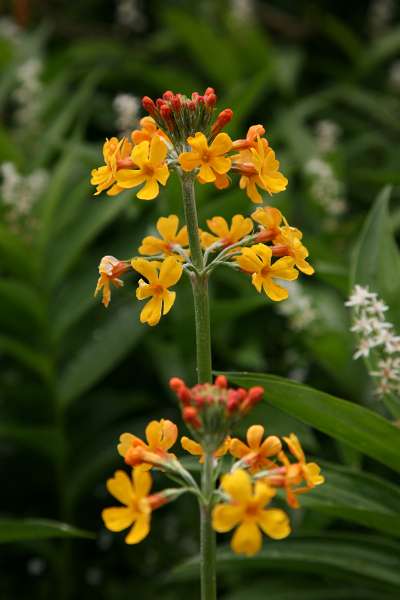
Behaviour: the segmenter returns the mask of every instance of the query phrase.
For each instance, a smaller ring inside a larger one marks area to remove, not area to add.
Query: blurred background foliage
[[[214,276],[211,289],[214,362],[215,370],[268,372],[305,383],[330,395],[307,396],[303,409],[300,400],[304,387],[274,387],[274,379],[267,380],[266,401],[250,419],[262,422],[270,433],[298,432],[308,453],[318,457],[327,471],[327,484],[303,501],[303,508],[292,515],[294,534],[289,540],[265,543],[264,554],[251,562],[221,552],[221,598],[285,600],[398,598],[400,583],[400,491],[394,475],[400,450],[396,427],[366,412],[345,413],[329,399],[334,395],[389,419],[391,415],[376,397],[364,366],[352,359],[355,343],[345,302],[357,272],[390,303],[392,321],[400,328],[398,307],[400,273],[394,240],[399,231],[400,29],[398,2],[387,0],[345,2],[220,0],[185,1],[87,0],[82,3],[18,0],[4,4],[0,22],[0,355],[1,541],[1,598],[105,598],[182,598],[186,592],[197,598],[196,565],[172,568],[198,552],[197,507],[185,498],[155,514],[151,536],[138,547],[125,547],[122,535],[110,535],[101,525],[100,510],[111,503],[104,482],[121,463],[114,447],[121,431],[141,434],[148,419],[166,417],[179,421],[179,415],[166,383],[173,374],[194,382],[194,330],[190,288],[181,282],[174,311],[153,330],[139,324],[133,279],[114,298],[107,312],[93,296],[99,258],[108,253],[124,259],[134,255],[142,237],[152,231],[158,216],[181,212],[179,186],[174,176],[155,202],[142,203],[129,192],[114,198],[92,196],[89,171],[100,164],[102,140],[121,131],[121,94],[158,96],[166,89],[188,93],[211,85],[217,89],[220,107],[231,106],[236,114],[227,132],[242,138],[250,124],[262,122],[291,185],[272,201],[304,235],[317,275],[293,287],[290,301],[278,306],[261,297],[240,275],[220,269]],[[201,224],[215,214],[227,217],[253,208],[235,183],[224,193],[204,185],[197,191]],[[359,242],[364,221],[383,185],[394,185],[390,203],[388,189],[380,198]],[[307,402],[321,408],[318,416],[308,414]],[[130,128],[141,115],[138,103]],[[280,405],[293,394],[293,404]],[[392,255],[385,255],[389,239]]]

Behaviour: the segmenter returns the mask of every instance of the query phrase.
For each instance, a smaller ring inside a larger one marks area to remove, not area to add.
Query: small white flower
[[[365,339],[361,339],[356,351],[353,356],[354,359],[357,359],[361,357],[368,357],[371,349],[372,348],[371,341],[370,339],[364,338]]]
[[[129,136],[130,131],[135,127],[141,102],[135,96],[128,94],[119,94],[114,99],[113,106],[117,116],[116,122],[117,128],[121,135]]]
[[[368,286],[364,287],[356,284],[351,295],[349,299],[345,304],[345,306],[350,307],[364,307],[368,305],[370,301],[376,299],[376,294],[369,291]]]

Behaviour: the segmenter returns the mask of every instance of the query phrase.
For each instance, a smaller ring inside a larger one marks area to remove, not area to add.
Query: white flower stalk
[[[143,12],[139,0],[116,0],[116,23],[120,26],[135,32],[141,32],[146,28],[147,20]]]
[[[289,296],[285,302],[281,303],[276,307],[278,312],[288,318],[290,328],[297,332],[307,329],[317,318],[317,313],[310,298],[304,292],[301,285],[297,281],[291,282],[281,282],[289,291]]]
[[[19,44],[21,40],[21,35],[22,31],[15,21],[10,18],[6,17],[2,17],[0,20],[0,39],[6,40],[15,45]]]
[[[315,129],[317,146],[321,154],[326,154],[336,149],[337,143],[339,137],[341,133],[341,128],[335,122],[328,120],[322,120],[317,122]]]
[[[400,93],[400,60],[397,60],[393,62],[389,68],[389,85],[394,92],[399,93]]]
[[[319,205],[323,208],[328,215],[335,218],[342,215],[347,210],[347,204],[344,195],[344,184],[336,176],[331,166],[326,160],[321,157],[315,157],[308,161],[305,166],[305,173],[313,177],[310,189],[311,194]]]
[[[119,94],[114,98],[113,107],[116,113],[116,126],[119,133],[119,137],[127,137],[129,140],[129,134],[136,126],[140,105],[139,99],[129,94]]]
[[[19,66],[16,72],[17,86],[14,92],[13,96],[17,106],[15,114],[16,125],[21,129],[33,130],[38,126],[41,107],[41,98],[42,90],[41,75],[43,66],[41,61],[37,58],[31,58]]]
[[[33,211],[34,206],[47,186],[48,178],[47,172],[43,169],[39,169],[27,175],[21,175],[17,170],[14,164],[9,161],[0,165],[0,172],[2,179],[0,186],[0,196],[5,209],[5,219],[14,230],[20,231],[32,228],[35,222]]]
[[[233,18],[239,23],[251,24],[254,21],[256,12],[255,4],[254,0],[230,0],[230,10]]]
[[[389,28],[393,20],[395,10],[395,6],[393,0],[372,0],[368,10],[367,20],[368,18],[368,29],[371,36],[374,37],[384,34]]]
[[[368,287],[356,285],[349,299],[344,305],[353,309],[353,324],[350,330],[358,335],[358,343],[354,359],[363,357],[366,361],[370,376],[374,379],[377,395],[381,397],[388,395],[400,396],[400,336],[396,335],[393,324],[385,319],[385,313],[388,309],[387,305],[380,299],[376,293],[370,291]]]

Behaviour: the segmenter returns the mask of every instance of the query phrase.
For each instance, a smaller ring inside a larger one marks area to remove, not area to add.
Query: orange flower
[[[229,450],[233,457],[243,460],[249,467],[250,472],[255,473],[264,469],[276,469],[276,464],[272,461],[268,457],[276,456],[282,449],[281,443],[278,437],[274,436],[268,436],[263,442],[264,432],[264,427],[260,425],[254,425],[247,429],[247,445],[236,438],[232,439]]]
[[[131,163],[129,156],[131,152],[132,146],[125,138],[118,140],[115,136],[109,140],[107,139],[103,146],[103,154],[105,165],[92,170],[90,183],[96,186],[95,196],[108,188],[107,195],[112,196],[116,195],[124,190],[116,182],[116,175],[119,167],[126,162]]]
[[[233,169],[242,174],[239,184],[241,189],[245,189],[249,198],[255,203],[262,203],[262,198],[257,190],[257,186],[266,191],[271,195],[285,190],[287,185],[288,181],[279,171],[279,161],[276,160],[274,151],[269,146],[266,138],[259,138],[254,147],[239,152],[239,154],[232,157],[233,165]]]
[[[193,440],[185,436],[181,437],[181,444],[184,450],[195,456],[200,456],[199,461],[202,465],[204,463],[205,459],[204,451],[201,445]],[[213,454],[215,459],[220,458],[228,452],[230,444],[230,437],[228,436],[219,447]]]
[[[130,453],[133,452],[134,458],[134,465],[138,465],[137,457],[135,453],[135,448],[143,449],[145,451],[157,455],[163,461],[175,459],[175,455],[167,452],[176,442],[178,434],[177,426],[169,420],[162,419],[159,421],[151,421],[146,428],[145,433],[147,444],[142,440],[133,434],[125,433],[120,436],[120,443],[117,448],[119,454],[124,458],[126,463],[129,464],[130,457]],[[147,470],[151,468],[152,464],[143,462],[141,468]]]
[[[253,226],[250,218],[246,218],[241,215],[235,215],[232,219],[230,228],[224,218],[217,216],[206,221],[209,228],[215,235],[205,232],[201,232],[201,239],[202,245],[206,248],[219,241],[224,246],[228,246],[237,242],[247,235],[252,231]]]
[[[295,261],[295,265],[299,270],[308,275],[312,275],[314,273],[314,269],[306,260],[309,254],[307,248],[302,244],[301,240],[303,235],[301,231],[296,228],[287,225],[280,228],[280,233],[274,240],[275,247],[273,247],[273,253],[277,253],[278,250],[283,253],[292,257]]]
[[[228,172],[231,166],[231,159],[224,155],[231,150],[232,146],[231,138],[225,133],[219,133],[209,147],[207,139],[203,133],[197,132],[194,137],[189,137],[187,141],[192,148],[192,152],[185,152],[180,154],[179,159],[180,164],[183,170],[188,172],[199,167],[198,180],[202,183],[215,182],[218,175],[222,175]]]
[[[133,148],[131,155],[131,160],[137,168],[133,169],[121,169],[116,172],[117,184],[124,189],[129,189],[144,183],[145,184],[136,195],[139,199],[146,200],[153,200],[159,193],[159,183],[165,186],[169,176],[169,171],[165,160],[168,152],[166,144],[161,139],[158,135],[154,135],[150,141],[143,141]]]
[[[255,147],[258,139],[265,134],[265,128],[260,124],[256,124],[258,125],[253,125],[249,127],[246,137],[246,139],[241,139],[233,141],[233,149],[238,150],[242,150],[250,148]]]
[[[179,223],[179,218],[175,215],[169,215],[169,217],[160,217],[157,222],[156,227],[161,237],[161,239],[154,236],[147,236],[143,239],[142,244],[139,249],[140,254],[149,256],[162,253],[168,256],[174,254],[173,247],[174,245],[178,245],[182,247],[187,247],[189,243],[188,238],[187,227],[185,226],[178,231]]]
[[[296,435],[292,433],[289,437],[283,438],[288,446],[291,453],[297,460],[297,463],[291,463],[284,452],[280,452],[278,458],[285,468],[285,472],[282,478],[280,485],[285,488],[288,504],[293,508],[297,508],[300,506],[297,498],[297,495],[307,492],[317,485],[324,484],[325,478],[320,474],[321,468],[315,463],[307,463],[302,447]],[[302,487],[296,487],[304,481],[306,485]]]
[[[155,120],[149,116],[144,116],[140,121],[141,129],[132,131],[131,136],[132,142],[137,145],[144,141],[149,141],[156,135],[163,138],[168,141],[170,140],[163,131],[157,127]]]
[[[280,224],[281,225],[283,217],[281,212],[277,208],[266,206],[262,208],[259,208],[251,214],[251,218],[256,222],[263,226],[263,228],[257,239],[258,241],[263,242],[274,240],[281,232]]]
[[[271,264],[272,252],[271,248],[263,244],[257,244],[247,248],[242,248],[240,256],[236,257],[236,261],[245,272],[252,273],[252,283],[259,293],[262,290],[271,299],[275,301],[282,301],[288,297],[288,293],[287,289],[275,283],[275,278],[291,281],[297,279],[299,273],[294,268],[294,259],[289,256],[283,257]]]
[[[121,287],[124,285],[123,281],[118,276],[125,272],[129,267],[127,263],[112,256],[106,256],[101,259],[99,266],[99,274],[100,274],[94,294],[95,297],[99,291],[103,288],[102,301],[105,307],[108,307],[111,297],[111,293],[110,284],[112,284],[116,287]]]

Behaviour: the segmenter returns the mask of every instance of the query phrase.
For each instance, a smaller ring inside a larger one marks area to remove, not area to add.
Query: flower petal
[[[264,532],[270,537],[274,539],[281,539],[287,537],[290,533],[291,530],[288,516],[283,510],[277,509],[270,509],[266,510],[261,510],[258,514],[257,522]]]
[[[144,539],[148,534],[150,530],[150,514],[141,514],[137,519],[134,525],[126,537],[124,541],[128,544],[134,544],[138,543]]]
[[[227,223],[224,217],[216,216],[211,219],[207,219],[207,225],[211,232],[215,234],[218,238],[226,238],[229,234],[229,228]]]
[[[159,279],[159,283],[167,288],[172,286],[176,284],[179,280],[182,274],[182,264],[174,257],[172,256],[165,259],[162,264],[160,270]]]
[[[102,518],[106,527],[110,530],[116,532],[121,531],[125,529],[131,525],[135,517],[135,513],[132,508],[124,507],[110,507],[112,508],[107,508],[102,511]]]
[[[145,434],[147,442],[148,442],[149,448],[153,450],[158,448],[161,446],[162,434],[162,422],[160,421],[152,420],[147,426],[145,430]]]
[[[173,292],[166,290],[163,295],[163,315],[165,315],[169,312],[173,305],[175,301],[176,297],[176,292]]]
[[[198,442],[196,442],[185,436],[181,437],[181,442],[182,448],[191,454],[195,456],[202,456],[203,452],[203,450],[201,446]]]
[[[151,140],[149,155],[149,160],[152,165],[155,166],[161,163],[165,160],[168,150],[166,145],[158,135],[154,135]]]
[[[246,436],[249,447],[253,450],[258,450],[261,444],[262,439],[264,435],[264,427],[260,425],[254,425],[248,428]]]
[[[152,478],[149,472],[144,470],[139,467],[134,469],[132,473],[132,477],[135,491],[135,496],[140,499],[148,495],[151,489],[152,485]]]
[[[243,522],[236,530],[231,541],[231,546],[234,552],[238,554],[243,554],[247,556],[252,556],[258,552],[261,548],[262,542],[262,535],[257,525],[253,522]]]
[[[240,459],[250,453],[250,448],[244,444],[241,440],[235,438],[231,440],[231,441],[229,449],[230,454],[235,457]]]
[[[123,504],[128,506],[131,504],[134,492],[132,486],[132,484],[127,474],[123,470],[119,470],[115,472],[114,477],[107,480],[106,486],[108,491],[118,500]]]
[[[200,166],[201,162],[199,155],[195,152],[185,152],[180,154],[179,159],[180,164],[183,170],[187,172],[191,171],[197,167]]]
[[[177,230],[179,225],[179,219],[177,215],[170,215],[167,217],[160,217],[157,222],[156,227],[161,236],[164,240],[169,241],[175,239]]]
[[[141,184],[145,180],[145,176],[141,170],[123,169],[116,172],[116,179],[117,183],[121,188],[128,189],[135,187]]]
[[[247,472],[239,469],[232,473],[222,477],[221,486],[233,500],[239,503],[246,503],[251,499],[252,493],[251,479]]]
[[[282,449],[282,445],[280,439],[276,436],[268,436],[264,441],[261,446],[262,453],[264,457],[273,456],[278,454]]]
[[[210,153],[214,156],[224,154],[230,151],[232,147],[232,141],[229,135],[223,132],[217,135],[213,141],[210,146]]]
[[[147,179],[146,183],[136,195],[139,199],[146,200],[151,200],[155,198],[159,193],[159,187],[158,183],[154,177],[150,177],[152,178]]]
[[[156,265],[153,261],[150,261],[143,258],[136,258],[131,261],[131,265],[133,268],[135,270],[145,277],[150,282],[148,283],[153,283],[158,282],[158,275]]]
[[[162,434],[161,447],[165,450],[169,450],[175,443],[177,439],[178,433],[178,429],[175,423],[167,419],[161,419],[160,424],[161,422]]]
[[[162,299],[159,297],[154,297],[150,300],[149,300],[142,310],[140,314],[140,320],[142,323],[146,323],[150,326],[154,326],[158,324],[161,318],[162,304]]]
[[[271,276],[264,279],[263,288],[265,293],[271,300],[276,301],[280,301],[284,300],[288,298],[288,293],[287,289],[274,283]]]
[[[234,527],[242,520],[244,512],[243,507],[226,504],[219,504],[214,507],[212,514],[212,525],[214,530],[218,532],[222,533],[226,532],[230,530]]]

